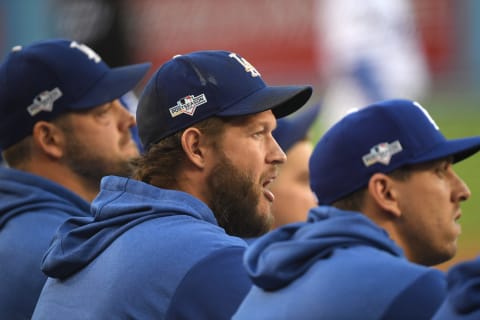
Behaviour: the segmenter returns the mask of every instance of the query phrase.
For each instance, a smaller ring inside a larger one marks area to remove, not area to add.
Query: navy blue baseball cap
[[[90,48],[74,41],[63,39],[50,39],[36,42],[24,47],[18,45],[12,49],[0,66],[0,148],[5,149],[31,134],[34,124],[41,120],[51,120],[59,115],[69,111],[89,109],[119,98],[137,85],[147,72],[151,64],[147,63],[111,68]]]
[[[315,147],[309,162],[311,188],[316,195],[320,204],[329,205],[362,188],[367,186],[370,178],[374,173],[388,173],[406,165],[419,164],[452,156],[454,163],[463,160],[480,150],[480,136],[451,140],[447,140],[429,114],[419,103],[409,100],[395,99],[378,102],[347,115],[333,126],[324,134]]]
[[[310,128],[317,118],[320,108],[320,104],[317,103],[312,106],[301,110],[295,113],[291,116],[282,118],[277,121],[277,126],[272,133],[275,139],[282,149],[286,152],[297,142],[307,137]]]
[[[137,112],[137,122],[140,138],[146,151],[153,144],[164,138],[193,125],[198,122],[213,116],[223,117],[248,115],[271,109],[277,118],[285,116],[297,110],[307,102],[312,93],[312,86],[270,86],[266,85],[257,69],[244,58],[235,53],[224,51],[215,51],[199,51],[176,56],[162,65],[149,81],[140,97]]]

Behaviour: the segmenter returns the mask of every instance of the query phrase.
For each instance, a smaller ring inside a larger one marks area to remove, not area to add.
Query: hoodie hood
[[[480,257],[477,259],[459,264],[453,267],[448,273],[447,279],[448,283],[448,290],[449,294],[448,298],[450,303],[457,314],[467,314],[479,310],[480,302]]]
[[[210,209],[204,203],[185,192],[161,189],[139,181],[113,176],[109,176],[102,179],[100,192],[91,204],[91,211],[94,217],[80,218],[70,218],[60,227],[43,259],[42,266],[42,271],[49,276],[55,278],[65,278],[84,267],[93,260],[118,237],[127,230],[147,220],[165,216],[182,214],[191,216],[217,225],[216,219]]]
[[[311,209],[307,222],[289,224],[273,231],[261,237],[248,248],[244,257],[244,264],[255,285],[266,290],[274,290],[284,287],[302,275],[313,264],[322,259],[327,259],[337,249],[364,245],[377,248],[396,256],[403,256],[403,252],[389,237],[387,233],[364,215],[358,212],[344,211],[326,206],[322,206]]]
[[[10,219],[22,214],[34,212],[45,211],[49,212],[54,211],[59,211],[72,216],[84,216],[89,215],[89,203],[74,193],[68,190],[60,185],[42,177],[22,171],[10,168],[0,167],[0,231]]]

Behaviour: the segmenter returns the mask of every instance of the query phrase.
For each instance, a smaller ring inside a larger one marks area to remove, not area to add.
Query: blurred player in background
[[[287,155],[287,161],[281,166],[278,176],[271,186],[271,190],[275,195],[275,200],[272,206],[272,212],[274,216],[274,223],[272,227],[276,228],[285,224],[295,222],[306,220],[309,209],[317,205],[316,198],[310,187],[309,177],[308,162],[313,149],[313,145],[308,134],[311,127],[314,123],[320,110],[320,105],[316,104],[306,109],[298,112],[290,117],[279,119],[276,128],[273,132],[274,137]]]
[[[421,100],[428,92],[430,84],[429,72],[425,56],[416,29],[414,11],[410,0],[367,0],[363,1],[351,0],[315,0],[314,17],[316,36],[316,43],[321,56],[319,62],[325,85],[325,91],[322,96],[321,121],[326,130],[352,108],[358,108],[380,100],[404,97],[414,100]]]

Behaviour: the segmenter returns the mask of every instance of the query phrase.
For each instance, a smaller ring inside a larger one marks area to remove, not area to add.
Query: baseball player
[[[454,256],[460,229],[458,222],[461,214],[460,204],[471,196],[469,189],[455,172],[452,165],[476,153],[480,148],[480,136],[454,140],[447,140],[424,108],[414,101],[401,99],[378,102],[346,116],[325,133],[317,144],[309,161],[311,187],[318,199],[319,206],[311,210],[307,222],[287,225],[259,238],[247,249],[244,260],[247,271],[255,284],[232,319],[430,319],[445,298],[446,288],[445,276],[440,270],[428,267],[446,261]]]
[[[135,120],[121,104],[118,99],[127,92],[133,89],[146,73],[150,64],[131,65],[112,69],[90,48],[78,42],[65,39],[50,39],[33,43],[27,46],[14,47],[0,66],[0,147],[8,167],[0,167],[0,259],[1,263],[0,282],[0,319],[29,319],[47,277],[40,270],[41,260],[58,226],[70,216],[90,216],[89,203],[98,192],[101,177],[111,174],[126,175],[130,174],[128,162],[139,154],[129,130],[135,125]]]
[[[264,83],[259,71],[243,57],[233,52],[219,51],[199,51],[176,56],[162,65],[149,81],[139,100],[137,115],[139,134],[146,152],[135,162],[133,179],[111,176],[103,178],[99,195],[92,203],[93,218],[72,218],[60,227],[43,261],[42,269],[49,277],[34,312],[33,319],[93,319],[116,318],[151,319],[229,319],[251,286],[242,264],[243,253],[247,246],[242,237],[255,237],[269,230],[272,219],[271,206],[275,199],[270,186],[286,156],[272,136],[278,118],[288,115],[303,106],[312,94],[311,86],[270,86]]]

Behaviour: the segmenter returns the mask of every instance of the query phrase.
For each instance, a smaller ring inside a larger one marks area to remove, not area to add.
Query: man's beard
[[[262,191],[253,180],[253,179],[236,168],[229,159],[222,154],[217,164],[210,175],[207,179],[207,186],[210,193],[210,207],[214,214],[219,225],[225,229],[226,233],[232,235],[244,238],[256,237],[268,232],[273,221],[271,214],[258,212],[258,207],[259,199],[262,195]]]
[[[123,159],[119,158],[114,160],[108,158],[103,151],[98,152],[90,149],[88,144],[81,140],[72,132],[66,132],[67,140],[68,142],[65,151],[65,156],[64,160],[67,166],[75,173],[80,176],[88,188],[98,190],[100,186],[100,181],[102,177],[109,175],[115,175],[128,177],[131,173],[132,169],[129,163],[129,159]]]

